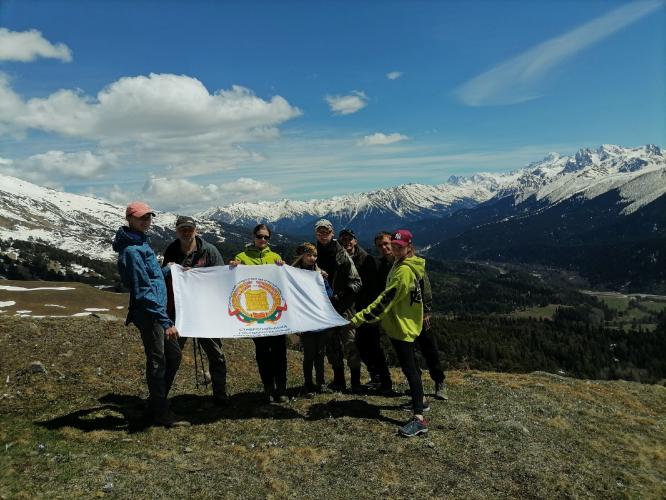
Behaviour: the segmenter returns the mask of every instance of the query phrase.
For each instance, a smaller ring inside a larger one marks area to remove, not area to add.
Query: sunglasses
[[[268,235],[254,235],[255,239],[263,240],[268,241],[270,240],[270,236]]]

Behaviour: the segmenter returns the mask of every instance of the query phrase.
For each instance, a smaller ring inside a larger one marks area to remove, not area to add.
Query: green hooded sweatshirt
[[[351,321],[355,327],[364,323],[380,321],[382,327],[391,338],[412,343],[421,332],[423,320],[423,310],[422,293],[419,284],[425,273],[425,259],[415,256],[407,258],[393,266],[388,276],[385,290],[366,308],[356,314]]]
[[[252,245],[247,247],[244,251],[236,255],[234,259],[239,261],[244,265],[253,265],[272,264],[283,259],[276,253],[267,246],[260,250],[260,249]]]

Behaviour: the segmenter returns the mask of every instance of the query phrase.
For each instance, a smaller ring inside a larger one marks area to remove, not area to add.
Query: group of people
[[[384,395],[394,394],[390,370],[380,342],[383,334],[389,338],[408,383],[411,400],[405,407],[414,414],[398,432],[405,436],[414,436],[428,432],[428,422],[423,415],[430,407],[425,397],[414,346],[419,347],[435,384],[435,399],[447,399],[444,372],[440,362],[437,343],[429,325],[432,296],[423,258],[415,255],[411,233],[404,229],[376,234],[374,242],[380,258],[376,258],[361,248],[354,230],[342,229],[336,239],[332,222],[322,218],[314,226],[316,242],[299,244],[293,266],[322,274],[328,297],[336,311],[349,321],[348,325],[322,331],[298,333],[303,355],[304,395],[311,397],[318,393],[347,390],[345,359],[349,370],[350,392],[357,394],[372,392]],[[146,233],[156,213],[144,202],[131,202],[126,209],[127,226],[120,227],[112,245],[118,253],[118,266],[121,279],[130,292],[127,324],[133,323],[140,331],[146,357],[146,376],[149,393],[149,409],[154,423],[168,427],[189,424],[172,412],[167,397],[179,366],[186,337],[180,337],[175,326],[175,310],[170,271],[172,262],[188,268],[226,265],[217,248],[199,237],[193,217],[179,216],[176,222],[176,239],[165,249],[162,267],[147,240]],[[287,403],[287,347],[285,335],[254,338],[257,365],[264,389],[263,402]],[[265,223],[253,228],[251,244],[227,263],[230,267],[267,264],[285,265],[282,257],[270,248],[271,230]],[[196,339],[208,358],[214,404],[223,406],[229,403],[226,385],[226,363],[221,339],[202,338]],[[325,356],[333,369],[333,379],[327,386],[325,378]],[[361,363],[366,365],[370,379],[365,385],[361,382]]]

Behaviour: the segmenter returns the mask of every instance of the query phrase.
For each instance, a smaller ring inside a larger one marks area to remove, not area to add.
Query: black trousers
[[[391,378],[385,355],[380,345],[381,334],[379,326],[375,324],[365,323],[356,329],[356,342],[360,354],[361,360],[365,363],[372,378],[378,377],[382,384],[391,385]]]
[[[416,339],[415,342],[426,362],[431,379],[436,383],[442,383],[445,379],[445,374],[443,370],[439,355],[438,343],[432,329],[425,330],[424,328]],[[419,369],[419,375],[421,372],[420,367]]]
[[[226,360],[223,351],[221,338],[196,338],[195,340],[201,347],[206,354],[208,360],[214,398],[224,398],[226,395],[226,379],[227,375]],[[187,341],[188,337],[181,337],[178,342],[182,351]]]
[[[316,384],[320,386],[325,384],[324,361],[329,332],[323,331],[321,332],[308,332],[300,334],[300,341],[303,351],[303,367],[304,381],[306,386],[313,386],[312,372],[314,367]]]
[[[146,357],[146,379],[149,391],[149,402],[151,409],[155,412],[162,412],[168,410],[168,402],[167,397],[180,364],[182,355],[178,340],[166,338],[165,330],[159,323],[147,318],[133,322],[140,331]]]
[[[271,393],[283,394],[286,392],[287,378],[287,369],[286,336],[284,335],[266,337],[254,338],[256,357],[259,372],[265,390]]]
[[[424,396],[420,373],[417,364],[415,354],[414,343],[398,340],[391,337],[391,341],[395,350],[402,370],[408,382],[411,393],[412,401],[412,406],[414,414],[423,415],[423,404]]]

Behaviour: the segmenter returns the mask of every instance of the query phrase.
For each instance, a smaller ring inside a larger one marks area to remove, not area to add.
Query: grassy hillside
[[[61,498],[103,496],[123,498],[300,497],[356,498],[399,497],[432,498],[545,497],[664,498],[666,489],[666,388],[654,385],[576,380],[540,373],[519,375],[472,371],[449,371],[450,401],[433,403],[429,436],[408,440],[396,437],[396,428],[408,415],[396,407],[407,398],[355,397],[348,395],[321,395],[311,400],[294,396],[289,404],[260,407],[257,398],[260,385],[250,341],[226,342],[232,406],[223,410],[210,406],[207,390],[195,388],[190,348],[187,352],[173,392],[174,408],[192,421],[193,427],[167,430],[147,427],[141,416],[141,397],[145,396],[142,347],[135,330],[93,318],[53,319],[22,319],[0,315],[0,497],[5,498]],[[289,351],[289,386],[300,386],[300,353]],[[27,366],[34,360],[43,361],[48,373],[30,373]],[[395,378],[405,387],[403,377],[394,371]]]

